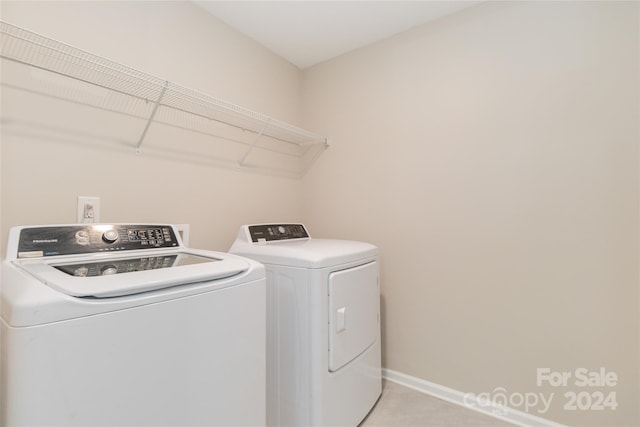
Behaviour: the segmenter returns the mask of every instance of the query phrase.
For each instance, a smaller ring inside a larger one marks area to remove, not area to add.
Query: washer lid
[[[128,295],[182,285],[221,279],[239,274],[249,269],[249,265],[246,261],[236,257],[230,257],[225,254],[205,251],[174,251],[168,252],[146,251],[124,254],[116,257],[112,256],[96,255],[88,257],[61,257],[45,259],[29,259],[14,261],[16,265],[51,287],[63,293],[76,297],[92,297],[101,298]]]

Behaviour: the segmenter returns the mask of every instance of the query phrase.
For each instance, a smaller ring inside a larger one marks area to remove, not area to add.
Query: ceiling
[[[452,0],[444,1],[365,1],[333,1],[329,0],[319,1],[226,1],[194,0],[194,2],[230,26],[243,33],[298,67],[303,69],[425,23],[474,5],[481,2]]]

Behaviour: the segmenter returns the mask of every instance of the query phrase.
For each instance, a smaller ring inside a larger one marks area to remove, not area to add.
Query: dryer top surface
[[[307,268],[325,268],[372,258],[378,256],[378,248],[372,244],[356,241],[307,238],[309,239],[290,240],[267,242],[255,244],[237,239],[228,252],[247,257],[266,264],[273,264]]]

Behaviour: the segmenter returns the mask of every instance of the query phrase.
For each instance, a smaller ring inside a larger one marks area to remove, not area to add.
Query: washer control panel
[[[177,247],[179,244],[172,226],[168,225],[134,225],[112,224],[92,224],[90,225],[77,225],[30,227],[21,229],[18,250],[18,258],[22,258],[121,251],[147,249]]]
[[[287,240],[293,239],[308,238],[310,237],[306,229],[302,224],[269,224],[267,225],[251,225],[248,227],[250,236],[252,242],[256,243],[268,241]]]

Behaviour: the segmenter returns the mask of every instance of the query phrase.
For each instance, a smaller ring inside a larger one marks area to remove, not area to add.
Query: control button
[[[80,230],[75,234],[76,238],[81,239],[87,239],[89,238],[89,234],[88,232],[84,230]]]
[[[286,231],[285,227],[281,226],[278,227],[278,232],[282,234],[285,234],[286,232]]]
[[[90,244],[90,237],[88,232],[84,230],[80,230],[82,231],[78,231],[75,235],[76,241],[77,244],[81,245],[86,246]]]
[[[115,229],[112,229],[105,231],[102,236],[103,241],[107,243],[111,243],[115,242],[118,238],[118,233]]]

